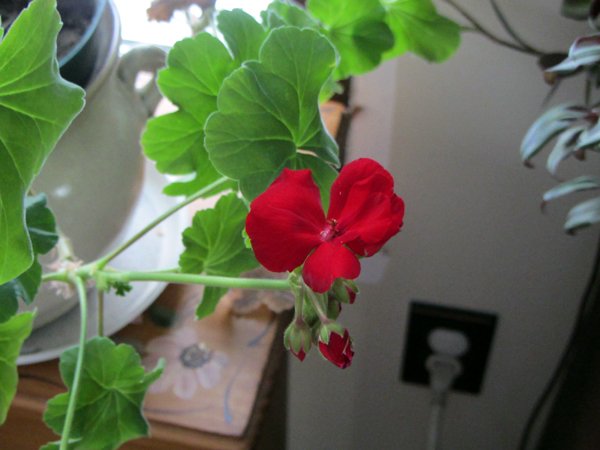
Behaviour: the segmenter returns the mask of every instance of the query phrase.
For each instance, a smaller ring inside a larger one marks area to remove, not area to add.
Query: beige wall
[[[561,226],[570,201],[550,205],[549,213],[543,216],[538,209],[542,192],[554,184],[539,158],[536,171],[526,170],[519,161],[518,146],[528,126],[541,111],[541,103],[547,90],[532,59],[498,47],[478,37],[467,34],[457,56],[443,65],[430,65],[408,55],[359,80],[355,99],[366,109],[354,122],[350,145],[352,158],[367,154],[385,162],[396,177],[398,190],[408,204],[404,231],[387,247],[388,257],[364,262],[366,278],[358,302],[340,317],[355,338],[356,356],[352,367],[342,372],[321,359],[315,351],[303,364],[291,360],[289,431],[290,450],[401,449],[424,449],[429,397],[427,390],[398,382],[409,300],[415,298],[499,313],[500,321],[481,396],[452,395],[445,420],[445,450],[496,450],[514,449],[529,411],[555,365],[567,337],[591,265],[597,229],[574,238],[563,235]],[[513,0],[501,2],[530,41],[546,49],[562,49],[581,28],[556,16],[560,1]],[[484,2],[462,0],[478,15],[490,23],[493,14]],[[580,94],[580,84],[571,84],[564,89],[562,99]],[[593,164],[588,162],[583,169],[590,173]]]

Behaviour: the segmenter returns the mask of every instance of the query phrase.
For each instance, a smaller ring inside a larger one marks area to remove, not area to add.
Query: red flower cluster
[[[285,169],[266,191],[253,201],[245,225],[257,259],[267,269],[275,272],[292,271],[303,264],[303,280],[313,291],[321,293],[328,291],[336,278],[355,279],[360,273],[360,264],[357,256],[372,256],[401,228],[404,214],[404,201],[393,192],[394,180],[390,173],[378,163],[369,159],[358,159],[344,167],[331,187],[330,206],[326,217],[323,211],[319,191],[312,178],[310,170],[293,170]]]

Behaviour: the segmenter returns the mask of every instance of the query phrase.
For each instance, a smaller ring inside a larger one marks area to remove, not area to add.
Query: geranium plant
[[[0,423],[4,421],[17,384],[16,357],[33,324],[34,313],[17,313],[19,302],[31,304],[42,281],[72,286],[80,299],[80,343],[61,356],[60,371],[68,391],[50,400],[44,415],[45,423],[62,438],[43,449],[112,449],[149,431],[141,407],[148,386],[162,374],[163,363],[146,373],[134,348],[104,338],[100,321],[98,337],[86,340],[88,286],[94,285],[99,303],[110,288],[125,296],[131,282],[152,281],[201,284],[206,287],[196,315],[200,318],[211,313],[228,288],[291,290],[296,297],[294,318],[284,336],[286,347],[302,361],[314,343],[324,357],[341,368],[349,366],[354,356],[350,334],[337,320],[341,304],[355,302],[361,258],[371,256],[399,231],[403,223],[404,203],[394,191],[394,180],[387,170],[371,159],[357,159],[341,169],[337,145],[323,125],[318,104],[338,89],[338,81],[373,69],[382,61],[410,51],[431,61],[443,61],[458,48],[460,27],[437,13],[431,1],[373,0],[310,0],[305,9],[285,1],[275,1],[262,13],[262,23],[240,10],[222,11],[213,18],[223,41],[205,31],[177,43],[169,53],[166,68],[161,71],[157,81],[162,93],[178,107],[177,111],[150,120],[142,137],[144,152],[162,174],[189,176],[166,187],[165,195],[184,196],[184,200],[148,224],[134,236],[97,260],[74,263],[71,256],[52,265],[59,270],[45,271],[36,258],[53,248],[61,238],[43,193],[33,193],[32,184],[55,145],[84,104],[84,91],[60,78],[55,57],[55,38],[61,23],[53,0],[33,0],[0,41],[0,327]],[[199,198],[222,194],[215,207],[198,212],[182,236],[184,247],[177,269],[136,272],[111,268],[111,261],[169,216]],[[269,270],[289,273],[286,279],[247,278],[239,276],[261,264]]]

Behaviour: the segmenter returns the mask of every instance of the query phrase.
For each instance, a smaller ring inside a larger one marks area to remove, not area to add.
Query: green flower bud
[[[292,352],[293,355],[297,357],[302,362],[312,346],[312,335],[310,327],[303,322],[294,320],[287,328],[284,333],[284,344],[285,348]]]

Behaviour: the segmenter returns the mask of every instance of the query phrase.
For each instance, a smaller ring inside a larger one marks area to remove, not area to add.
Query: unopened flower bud
[[[332,333],[336,333],[343,336],[345,330],[339,323],[332,321],[327,323],[323,323],[320,328],[318,338],[319,343],[323,342],[328,345],[330,337]]]
[[[328,342],[323,342],[320,338],[319,343],[319,349],[321,354],[327,359],[337,366],[343,369],[350,366],[354,353],[352,345],[352,341],[350,337],[347,329],[344,329],[342,333],[334,332],[330,332]]]
[[[330,298],[333,297],[338,301],[344,303],[348,303],[353,304],[359,291],[358,287],[354,281],[350,280],[346,280],[339,278],[334,283],[332,287],[328,293]]]
[[[328,301],[327,317],[332,320],[336,320],[340,314],[342,309],[341,303],[335,299],[329,296]]]
[[[311,347],[311,329],[303,322],[294,320],[286,329],[284,335],[284,345],[286,349],[290,350],[293,355],[297,357],[302,362],[309,351]]]

